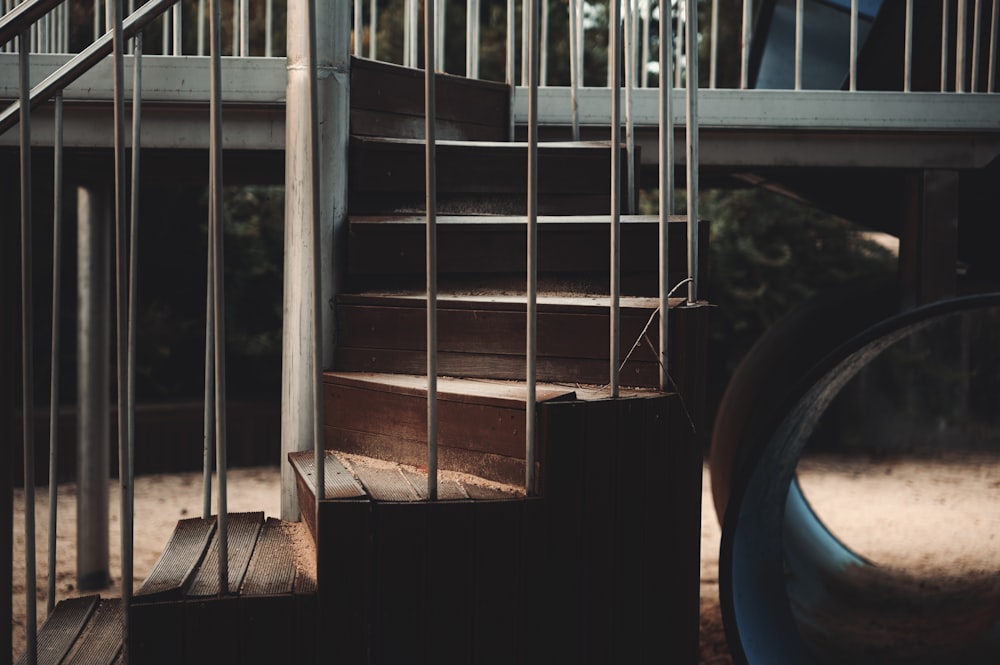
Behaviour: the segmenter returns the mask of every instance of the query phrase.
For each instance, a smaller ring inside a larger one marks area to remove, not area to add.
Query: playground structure
[[[705,340],[711,308],[701,295],[708,224],[698,222],[699,177],[728,175],[791,192],[900,240],[899,281],[883,292],[869,288],[827,301],[764,339],[731,386],[715,423],[710,449],[713,489],[724,534],[720,585],[731,650],[739,663],[832,662],[869,657],[830,616],[864,605],[838,595],[866,564],[828,532],[797,488],[793,467],[816,419],[842,385],[889,344],[948,315],[992,309],[998,274],[989,249],[995,242],[1000,148],[1000,98],[996,94],[997,2],[743,2],[740,87],[716,86],[718,4],[679,6],[667,22],[645,2],[607,5],[610,72],[622,72],[600,88],[584,72],[585,3],[568,3],[570,85],[546,86],[548,3],[534,3],[518,31],[514,3],[506,5],[505,82],[479,80],[479,2],[467,4],[465,77],[445,72],[445,18],[457,5],[403,3],[402,65],[378,62],[378,4],[288,2],[285,57],[274,57],[274,3],[266,2],[263,55],[251,50],[248,2],[234,3],[224,58],[219,0],[198,4],[196,55],[184,51],[184,13],[196,4],[151,0],[126,17],[121,0],[94,14],[94,42],[78,54],[68,53],[71,2],[32,0],[7,8],[0,23],[0,158],[10,175],[3,183],[4,318],[21,322],[21,333],[4,328],[2,375],[22,377],[20,392],[4,385],[3,431],[20,405],[26,494],[36,479],[32,364],[31,211],[32,189],[54,172],[57,212],[64,192],[77,188],[78,249],[95,267],[108,258],[99,229],[115,228],[115,281],[99,267],[79,275],[80,382],[79,427],[81,493],[99,514],[108,463],[107,366],[115,366],[123,523],[123,598],[66,602],[29,642],[25,663],[57,655],[52,662],[271,662],[281,656],[308,663],[336,656],[347,662],[697,661],[699,508],[702,459],[709,429],[704,402]],[[132,301],[142,178],[200,179],[210,190],[205,402],[206,479],[217,464],[220,503],[179,526],[152,575],[132,590],[129,493],[135,437]],[[226,511],[227,419],[221,185],[262,181],[284,184],[286,197],[281,452],[282,520]],[[999,650],[995,614],[974,634],[926,655],[930,660],[962,650],[967,662],[993,662]],[[313,535],[314,574],[296,567],[281,526],[302,516]],[[659,216],[637,215],[637,192],[643,185],[660,188]],[[700,90],[695,43],[710,33],[709,86]],[[116,316],[116,359],[91,326]],[[161,55],[146,55],[139,34],[161,25]],[[672,87],[648,87],[653,70],[671,73]],[[684,185],[686,214],[674,216],[673,192]],[[442,473],[459,471],[480,480],[455,481]],[[712,19],[700,32],[699,8]]]

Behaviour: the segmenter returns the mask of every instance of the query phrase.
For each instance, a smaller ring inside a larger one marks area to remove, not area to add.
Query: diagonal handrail
[[[29,98],[31,109],[36,108],[64,89],[112,52],[113,44],[113,32],[109,31],[32,88]],[[130,39],[179,0],[152,0],[124,19],[122,27],[124,39]],[[0,136],[20,121],[20,105],[15,102],[6,108],[0,115]],[[34,0],[35,2],[55,4],[54,0]]]
[[[22,31],[27,29],[49,12],[61,4],[65,0],[29,0],[18,5],[0,17],[0,45],[5,44],[18,36]]]

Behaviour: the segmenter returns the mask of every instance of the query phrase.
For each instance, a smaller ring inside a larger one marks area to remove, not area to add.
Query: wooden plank
[[[318,617],[311,621],[321,633],[320,645],[323,650],[330,650],[325,657],[332,656],[335,649],[337,661],[345,663],[367,663],[369,648],[373,647],[372,622],[372,595],[375,584],[372,576],[378,574],[372,568],[373,546],[372,505],[370,501],[350,500],[325,501],[320,507],[320,530],[317,552]],[[299,614],[307,612],[309,608],[300,601]],[[305,629],[304,639],[309,638]],[[300,662],[321,662],[313,660]]]
[[[438,237],[438,270],[443,273],[510,273],[525,271],[525,219],[521,216],[459,216],[443,215],[439,218]],[[351,216],[349,271],[354,274],[395,274],[424,271],[425,239],[418,217],[401,217],[393,219]],[[609,244],[608,217],[574,216],[540,216],[538,223],[538,268],[541,273],[607,273],[609,264]],[[656,217],[627,215],[622,218],[621,243],[623,273],[644,272],[659,273],[658,250],[659,224]],[[671,237],[669,263],[673,284],[687,276],[687,224],[675,220],[669,227]]]
[[[521,628],[529,608],[522,604],[521,531],[521,502],[478,502],[475,506],[475,546],[472,554],[474,587],[474,595],[469,610],[474,620],[473,629],[472,662],[482,665],[503,665],[520,662],[519,643]],[[535,555],[543,555],[540,549]]]
[[[471,498],[463,485],[455,480],[447,478],[438,478],[438,501],[466,501]],[[401,473],[406,477],[417,493],[421,500],[427,500],[428,496],[426,489],[429,474],[424,471],[418,472],[407,469],[401,469]]]
[[[62,661],[62,665],[112,665],[120,655],[122,650],[123,636],[122,630],[123,610],[121,599],[109,598],[100,601],[84,630],[76,641],[73,648]]]
[[[426,439],[412,440],[372,433],[338,428],[327,425],[325,429],[324,445],[328,448],[418,467],[426,466],[427,460]],[[439,450],[439,468],[466,473],[497,482],[512,484],[523,483],[524,475],[523,452],[520,458],[507,457],[487,452],[473,451],[440,445]]]
[[[426,663],[427,636],[426,577],[427,518],[428,502],[394,503],[373,503],[374,577],[374,633],[371,640],[373,664],[388,665],[395,663]]]
[[[240,630],[238,599],[234,597],[202,597],[189,599],[184,602],[185,637],[184,644],[185,648],[183,662],[187,665],[215,665],[222,663],[238,661],[241,637]]]
[[[426,369],[426,355],[421,351],[390,349],[365,349],[337,347],[335,365],[344,371],[361,372],[417,374]],[[438,357],[439,372],[456,377],[504,380],[524,380],[525,361],[522,357],[469,353],[439,352]],[[550,382],[562,382],[570,385],[577,384],[602,385],[607,383],[609,374],[607,360],[538,357],[536,369],[539,380]],[[621,380],[623,387],[651,388],[659,386],[659,369],[657,364],[631,358],[623,369]]]
[[[56,665],[62,660],[84,629],[100,601],[98,595],[62,600],[56,607],[52,616],[48,618],[37,634],[37,663]],[[28,662],[27,653],[23,653],[16,663],[20,665]]]
[[[354,470],[365,487],[366,491],[373,501],[406,502],[413,502],[421,500],[421,496],[404,475],[399,468],[388,468],[358,465],[354,465]]]
[[[366,496],[363,488],[352,475],[333,454],[327,453],[325,459],[324,483],[326,488],[324,498],[329,499],[358,499]],[[289,460],[298,475],[304,482],[310,494],[315,498],[315,482],[314,478],[315,464],[315,455],[312,450],[289,453]]]
[[[268,518],[262,527],[248,567],[240,593],[244,597],[280,595],[291,594],[294,590],[296,569],[293,553],[281,528],[281,521],[275,518]]]
[[[326,422],[335,424],[340,429],[371,433],[417,441],[426,441],[427,400],[423,397],[361,389],[332,383],[325,383],[324,404]],[[517,456],[523,447],[524,411],[466,402],[445,401],[439,402],[439,445],[510,456]]]
[[[469,501],[443,501],[429,503],[426,515],[427,541],[427,566],[426,570],[427,646],[426,658],[428,663],[448,663],[461,664],[470,662],[472,641],[472,618],[469,611],[473,601],[473,570],[472,559],[475,548],[475,505]]]
[[[161,602],[172,599],[179,599],[186,588],[191,583],[193,573],[202,560],[215,530],[215,516],[206,519],[194,518],[179,521],[163,552],[146,579],[134,596],[134,602]]]
[[[646,412],[650,398],[625,398],[617,401],[617,429],[614,443],[606,448],[606,453],[615,457],[613,486],[616,498],[614,516],[614,567],[611,575],[614,586],[614,650],[621,662],[646,662],[657,659],[643,647],[655,640],[643,630],[642,597],[645,584],[643,573],[643,557],[644,533],[646,529],[660,529],[661,525],[652,521],[647,513],[646,492],[655,489],[646,486],[644,475],[644,455]]]
[[[178,601],[154,602],[134,603],[128,608],[130,629],[128,651],[131,662],[158,665],[173,665],[184,661],[186,636],[183,603]]]
[[[352,58],[351,67],[351,108],[365,111],[382,110],[397,114],[423,118],[424,73],[420,70],[361,58]],[[435,73],[435,83],[438,94],[436,118],[494,127],[495,140],[507,140],[509,109],[509,88],[506,84],[440,73]],[[356,132],[352,123],[352,134]]]
[[[523,408],[526,400],[526,386],[522,383],[518,384],[507,381],[472,381],[443,377],[438,377],[438,400],[444,401],[481,404],[504,407]],[[426,375],[328,372],[323,373],[324,383],[335,383],[360,388],[411,396],[426,397]],[[542,401],[561,398],[573,395],[573,390],[564,386],[549,386],[539,384],[536,389],[536,399]]]
[[[587,402],[551,402],[539,406],[539,435],[544,444],[541,460],[542,494],[545,498],[545,542],[543,564],[546,575],[541,610],[547,619],[547,639],[542,643],[543,655],[550,662],[584,662],[583,630],[584,574],[582,563],[583,531],[582,508],[584,500],[585,443]]]
[[[584,663],[607,663],[615,660],[613,633],[614,622],[615,582],[613,575],[615,568],[615,513],[618,498],[615,485],[617,460],[613,449],[616,445],[618,400],[586,402],[586,427],[582,452],[585,457],[583,474],[584,494],[581,508],[583,522],[581,544],[583,559],[583,621]]]
[[[263,512],[252,512],[250,513],[233,513],[228,516],[228,594],[238,594],[255,546],[258,535],[263,524]],[[219,580],[219,550],[218,543],[219,535],[217,530],[211,544],[190,586],[184,595],[188,598],[201,598],[220,595]]]

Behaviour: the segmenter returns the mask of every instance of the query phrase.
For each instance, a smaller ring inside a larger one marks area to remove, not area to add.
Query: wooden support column
[[[309,158],[312,139],[309,98],[308,10],[304,0],[289,1],[287,21],[286,187],[282,374],[281,457],[282,480],[281,519],[297,521],[299,514],[295,475],[287,460],[287,453],[312,448],[314,439],[312,411],[316,361],[313,357],[312,324],[314,315],[324,316],[321,367],[331,367],[333,356],[333,296],[339,289],[338,274],[343,274],[347,208],[347,152],[349,125],[350,34],[351,2],[316,2],[316,38],[319,117],[324,119],[319,128],[319,173],[323,185],[318,197],[322,224],[322,302],[327,304],[321,313],[314,312],[311,232],[313,201],[309,186],[313,165]]]
[[[109,409],[110,395],[111,337],[111,232],[113,208],[112,192],[107,184],[96,184],[78,188],[78,221],[77,404],[77,483],[77,586],[82,590],[104,589],[109,583],[109,495],[111,435]]]
[[[904,214],[900,244],[899,267],[903,308],[909,308],[950,297],[956,293],[957,235],[959,200],[959,176],[956,170],[921,170],[909,176],[905,191]]]

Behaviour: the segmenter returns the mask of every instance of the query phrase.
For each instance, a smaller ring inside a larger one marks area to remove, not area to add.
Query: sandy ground
[[[830,528],[852,548],[877,563],[915,574],[1000,574],[1000,459],[995,457],[929,461],[911,460],[885,460],[878,462],[825,457],[804,461],[799,466],[800,482],[808,499]],[[201,514],[201,476],[194,473],[139,477],[136,482],[136,541],[135,582],[137,587],[154,564],[178,520]],[[705,471],[701,550],[701,665],[728,665],[732,662],[725,641],[718,600],[718,552],[720,531],[710,498],[710,480]],[[232,512],[263,510],[268,517],[279,513],[278,473],[276,468],[233,469],[229,476],[228,509]],[[75,587],[75,497],[72,483],[60,487],[58,515],[57,599],[79,595]],[[23,493],[15,494],[14,649],[17,655],[24,649]],[[45,614],[48,506],[47,488],[39,488],[36,508],[38,577],[37,594],[40,618]],[[111,489],[111,572],[116,585],[100,593],[114,597],[119,590],[118,495],[116,486]]]

